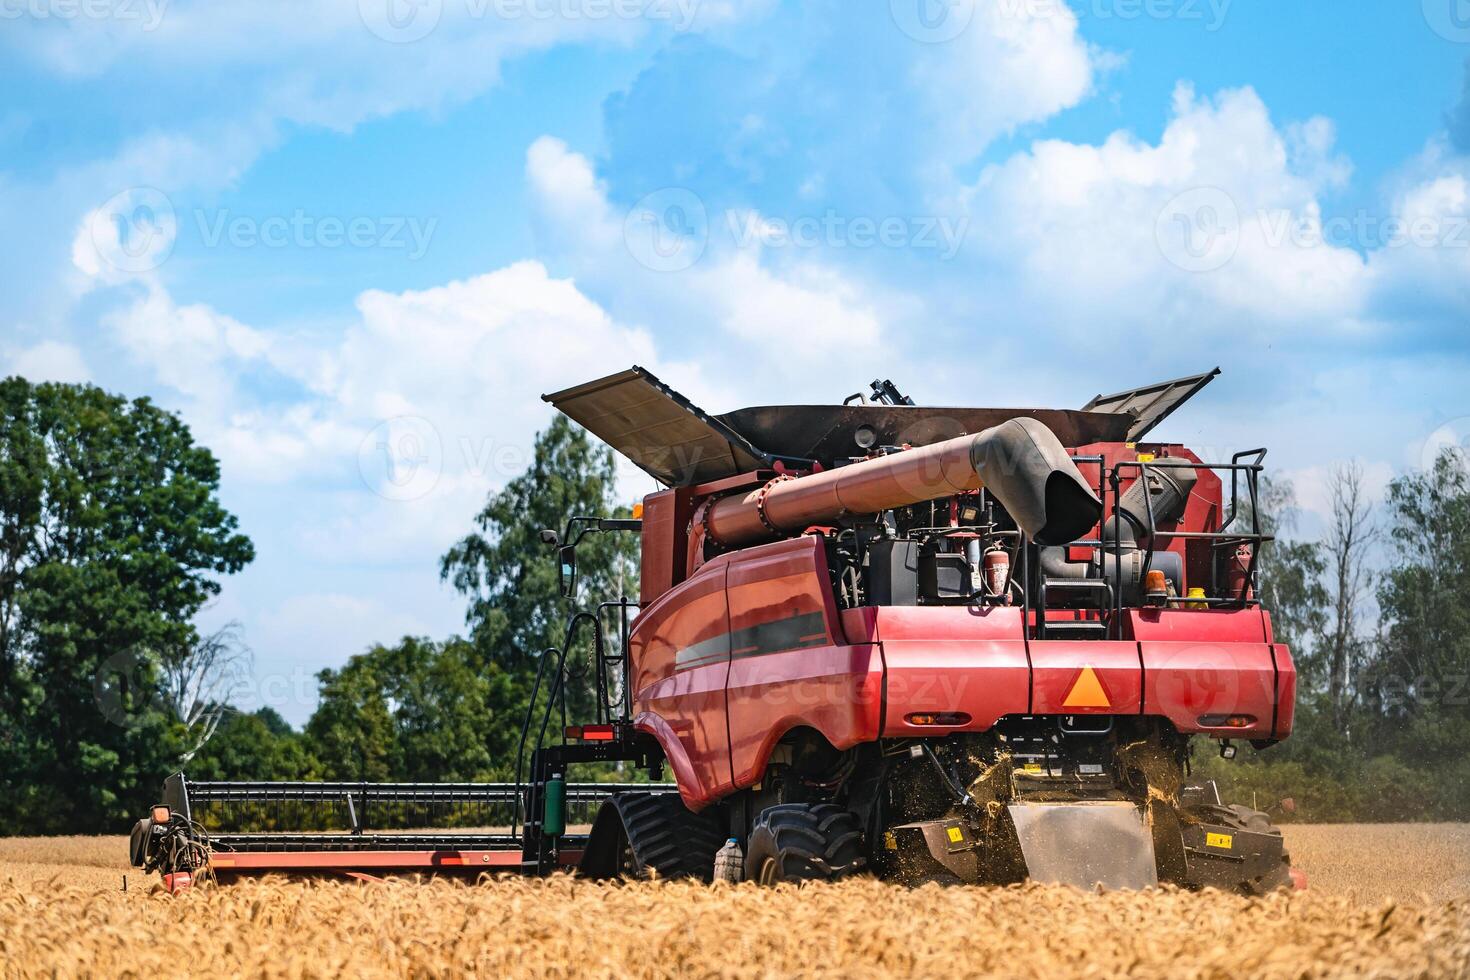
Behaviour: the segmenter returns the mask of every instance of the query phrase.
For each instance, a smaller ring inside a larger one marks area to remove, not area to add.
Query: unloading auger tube
[[[1025,534],[1041,545],[1061,545],[1078,539],[1099,521],[1103,507],[1054,433],[1044,424],[1032,418],[1015,418],[980,432],[894,453],[794,479],[778,479],[749,494],[722,498],[708,507],[702,519],[709,538],[725,548],[741,547],[801,533],[807,528],[851,515],[871,514],[985,488],[1001,503]]]

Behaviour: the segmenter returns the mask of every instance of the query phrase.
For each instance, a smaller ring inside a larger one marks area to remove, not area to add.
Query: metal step
[[[1070,579],[1046,578],[1043,583],[1044,589],[1044,604],[1046,608],[1091,609],[1111,609],[1113,597],[1110,583],[1102,579]]]
[[[1106,639],[1108,634],[1107,624],[1096,620],[1063,620],[1044,622],[1044,640],[1099,640]]]

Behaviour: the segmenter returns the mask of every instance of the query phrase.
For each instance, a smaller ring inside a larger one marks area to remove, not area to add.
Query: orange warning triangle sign
[[[1063,707],[1072,708],[1110,708],[1110,701],[1093,669],[1085,665],[1079,673],[1063,703]]]

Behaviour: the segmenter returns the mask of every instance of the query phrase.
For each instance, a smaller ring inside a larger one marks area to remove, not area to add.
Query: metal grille
[[[390,830],[397,842],[427,835],[440,844],[454,837],[449,831],[474,829],[458,836],[480,843],[498,835],[512,842],[512,826],[525,820],[521,794],[514,783],[214,782],[187,782],[176,776],[166,786],[166,803],[200,823],[217,843],[264,834],[324,847],[334,845],[334,838],[349,834],[362,838]],[[601,803],[613,793],[631,789],[654,792],[675,792],[674,784],[569,783],[566,790],[568,828],[591,824]]]

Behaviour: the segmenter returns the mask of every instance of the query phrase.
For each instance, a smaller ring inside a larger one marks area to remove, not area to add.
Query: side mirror
[[[539,532],[539,540],[544,544],[555,547],[560,543],[558,534],[555,530],[549,529],[544,529]]]
[[[560,575],[561,594],[566,598],[573,598],[576,593],[576,557],[575,546],[563,546],[558,549],[558,560]]]

